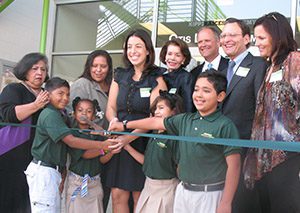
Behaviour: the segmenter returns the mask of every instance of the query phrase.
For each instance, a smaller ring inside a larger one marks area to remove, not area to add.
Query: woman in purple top
[[[35,128],[30,128],[7,126],[0,126],[0,174],[0,208],[1,212],[8,212],[12,213],[17,212],[30,212],[30,206],[27,181],[24,172],[28,165],[32,159],[31,152],[31,146],[34,138]],[[48,62],[47,57],[39,53],[31,53],[24,56],[14,69],[14,75],[22,82],[18,83],[12,83],[6,86],[0,95],[0,122],[20,124],[30,124],[35,125],[41,110],[48,102],[48,92],[42,90],[42,85],[48,77]]]

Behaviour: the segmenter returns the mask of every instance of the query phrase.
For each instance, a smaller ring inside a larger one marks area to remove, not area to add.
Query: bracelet
[[[100,149],[100,156],[101,156],[105,155],[105,151],[102,149]]]

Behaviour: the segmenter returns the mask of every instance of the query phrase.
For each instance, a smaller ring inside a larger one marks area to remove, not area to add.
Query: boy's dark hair
[[[208,70],[199,74],[198,78],[197,76],[197,81],[200,78],[207,78],[207,79],[213,86],[217,93],[218,94],[220,94],[223,90],[226,94],[227,85],[227,81],[226,76],[221,73],[218,71],[214,69],[209,69],[211,70]]]
[[[155,111],[157,106],[157,103],[161,101],[165,101],[167,106],[170,107],[171,110],[175,109],[175,114],[178,114],[184,112],[184,107],[182,98],[178,95],[176,94],[172,94],[167,91],[160,90],[159,93],[160,94],[153,102],[150,107],[150,111],[153,116],[154,116]]]
[[[98,101],[96,99],[92,100],[85,98],[81,99],[81,98],[77,96],[72,102],[72,107],[74,112],[75,112],[77,105],[81,102],[88,102],[93,106],[93,110],[95,114],[97,111],[101,111],[101,109],[100,109]]]
[[[45,90],[49,92],[51,92],[56,89],[63,87],[65,87],[69,89],[70,89],[69,83],[65,80],[58,77],[54,77],[50,79],[46,82],[45,86]]]
[[[165,43],[162,48],[160,54],[160,61],[165,64],[166,64],[166,60],[167,50],[170,45],[178,46],[179,47],[182,54],[185,58],[184,62],[183,62],[182,66],[185,67],[190,63],[191,58],[191,54],[188,46],[186,42],[178,38],[173,38]]]
[[[46,70],[47,74],[45,80],[46,82],[49,78],[48,73],[48,60],[46,56],[40,53],[36,52],[34,53],[30,53],[24,56],[17,64],[14,68],[13,71],[14,75],[20,80],[27,80],[26,77],[27,73],[30,71],[34,64],[36,64],[40,61],[42,61],[44,62],[46,66]]]

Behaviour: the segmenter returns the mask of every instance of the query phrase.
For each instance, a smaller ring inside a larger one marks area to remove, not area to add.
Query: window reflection
[[[145,28],[151,35],[153,26],[157,26],[156,45],[156,53],[159,54],[160,48],[164,43],[174,37],[178,37],[187,42],[194,58],[199,61],[200,56],[197,47],[197,38],[196,33],[201,26],[212,25],[222,29],[224,21],[227,17],[234,17],[242,19],[252,28],[256,18],[272,11],[277,11],[283,14],[287,17],[290,17],[291,1],[273,0],[252,0],[251,4],[247,4],[242,0],[159,0],[157,9],[154,0],[102,0],[100,1],[73,1],[77,3],[57,4],[55,30],[53,48],[53,60],[52,73],[71,80],[75,79],[81,74],[86,57],[85,53],[97,49],[104,49],[109,52],[118,53],[113,55],[114,67],[122,65],[121,55],[124,40],[129,31],[134,28]],[[300,15],[296,22],[296,39],[300,44]],[[153,14],[158,14],[158,23],[153,22]]]
[[[190,47],[197,47],[196,40],[197,39],[196,34],[199,29],[203,26],[214,26],[222,30],[225,19],[229,17],[235,17],[243,20],[249,25],[251,29],[256,19],[266,13],[272,11],[276,11],[280,12],[288,17],[290,16],[291,1],[271,0],[267,0],[263,1],[259,0],[254,0],[249,4],[245,4],[245,2],[241,0],[200,0],[196,1],[192,0],[184,0],[180,1],[172,0],[160,0],[159,9],[159,20],[160,24],[168,28],[171,33],[169,35],[157,33],[157,41],[156,45],[160,47],[168,40],[169,40],[173,37],[178,37],[187,42]]]

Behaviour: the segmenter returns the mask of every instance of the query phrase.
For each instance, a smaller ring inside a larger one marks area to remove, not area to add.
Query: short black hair
[[[25,55],[17,64],[14,68],[13,71],[14,75],[20,80],[24,81],[27,80],[26,77],[27,74],[33,66],[33,65],[39,63],[37,62],[42,61],[45,63],[46,67],[47,74],[45,80],[46,82],[49,78],[48,73],[48,61],[47,57],[43,54],[36,52],[32,53],[30,53]]]
[[[65,87],[69,89],[70,89],[70,85],[69,84],[66,80],[59,77],[54,77],[50,79],[46,82],[45,86],[45,90],[49,92],[51,92],[56,89],[63,87]]]
[[[200,78],[207,78],[207,79],[213,86],[217,93],[218,94],[220,94],[223,90],[226,94],[227,84],[227,80],[226,76],[221,73],[218,71],[214,69],[209,69],[211,70],[208,70],[199,74],[197,78],[197,80]]]
[[[77,105],[82,102],[88,102],[92,105],[94,113],[98,112],[96,111],[101,111],[99,105],[98,101],[95,99],[93,100],[86,98],[81,99],[78,95],[72,102],[72,107],[74,112],[75,112]]]

